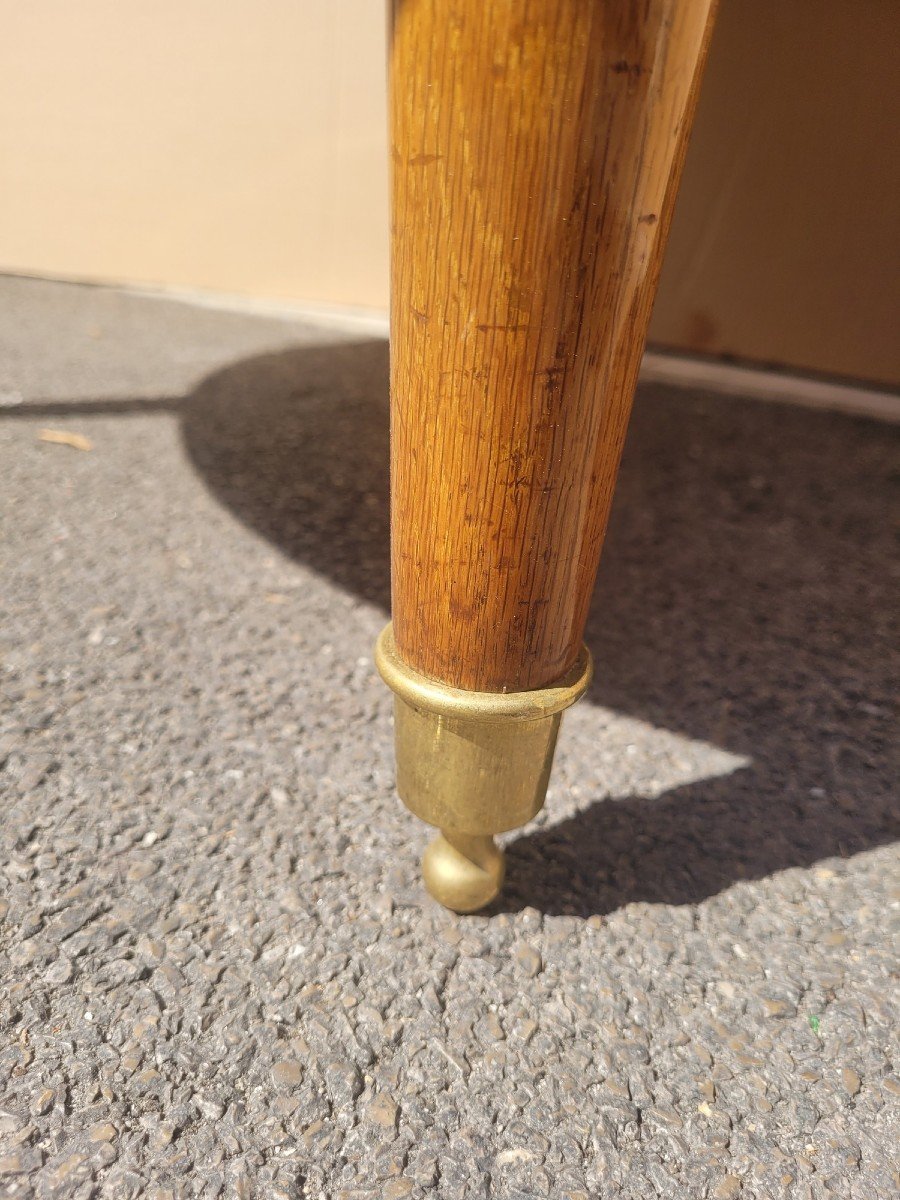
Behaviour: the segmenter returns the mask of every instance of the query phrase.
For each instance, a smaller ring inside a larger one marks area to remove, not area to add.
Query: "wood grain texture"
[[[391,58],[392,224],[392,555],[394,632],[400,655],[417,670],[458,687],[499,691],[545,686],[573,665],[582,637],[711,21],[712,0],[394,0]]]

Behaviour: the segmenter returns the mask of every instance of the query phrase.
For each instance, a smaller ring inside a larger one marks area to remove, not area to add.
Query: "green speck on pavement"
[[[818,1016],[810,1015],[808,1019],[810,1027],[815,1034],[819,1034],[820,1024],[820,1020]]]

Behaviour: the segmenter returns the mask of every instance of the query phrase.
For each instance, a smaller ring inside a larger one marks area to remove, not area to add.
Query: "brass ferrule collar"
[[[401,699],[416,709],[447,718],[466,719],[487,722],[534,721],[560,713],[572,705],[584,694],[592,679],[592,659],[587,647],[583,645],[576,663],[560,680],[544,688],[515,692],[485,692],[456,688],[432,679],[414,670],[399,657],[390,622],[380,634],[375,646],[375,664],[384,682]]]
[[[444,831],[448,838],[484,837],[521,826],[533,818],[544,802],[562,711],[575,702],[587,687],[591,677],[591,656],[584,648],[574,668],[550,687],[509,693],[495,693],[460,689],[429,679],[400,660],[389,624],[376,643],[375,660],[382,677],[395,694],[395,730],[397,790],[404,803],[415,815]]]

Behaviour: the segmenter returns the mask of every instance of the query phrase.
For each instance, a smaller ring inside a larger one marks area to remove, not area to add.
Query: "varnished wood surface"
[[[711,19],[710,0],[395,0],[391,55],[392,216],[392,554],[394,631],[399,652],[413,668],[458,687],[497,691],[544,686],[572,665],[582,638]]]

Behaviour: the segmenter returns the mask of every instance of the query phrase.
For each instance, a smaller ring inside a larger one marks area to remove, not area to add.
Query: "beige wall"
[[[652,339],[689,349],[781,363],[900,384],[900,76],[900,4],[895,0],[721,0],[720,19],[714,37],[651,331]]]
[[[0,0],[0,269],[81,278],[175,284],[260,295],[376,306],[385,304],[387,268],[385,85],[385,10],[379,0]]]
[[[152,0],[0,0],[0,269],[55,276],[206,288],[272,298],[383,307],[387,296],[387,222],[384,75],[385,16],[382,0]],[[656,342],[890,382],[899,382],[900,230],[896,209],[900,178],[900,76],[894,61],[900,34],[900,7],[895,0],[723,0],[652,331]]]

